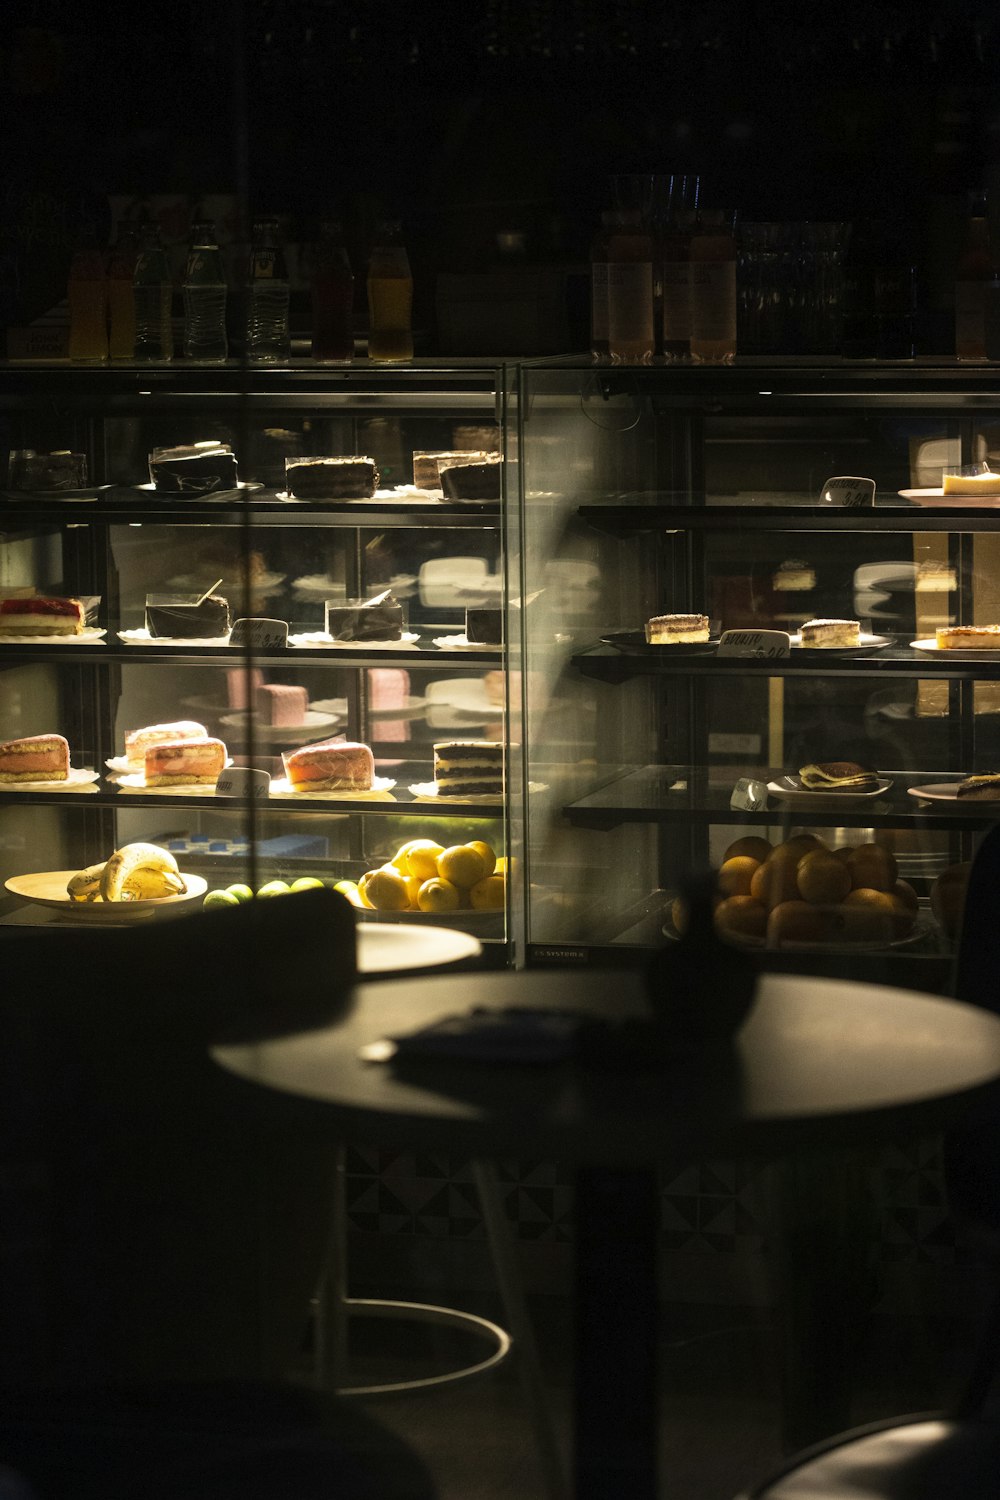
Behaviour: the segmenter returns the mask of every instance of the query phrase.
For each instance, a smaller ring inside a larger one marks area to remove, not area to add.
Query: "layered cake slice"
[[[374,460],[366,456],[346,456],[342,457],[309,457],[286,461],[286,482],[288,493],[296,498],[308,500],[347,499],[370,499],[374,497],[379,481],[379,474]]]
[[[491,453],[485,449],[477,451],[444,451],[434,452],[414,451],[413,456],[413,482],[415,487],[431,491],[439,491],[441,487],[440,469],[444,466],[457,464],[464,465],[485,462],[491,460]]]
[[[23,598],[7,598],[0,600],[0,633],[34,635],[80,635],[84,629],[85,613],[80,600],[69,598],[32,596]]]
[[[192,445],[154,449],[149,458],[149,476],[157,492],[197,497],[236,489],[238,485],[238,468],[236,458],[228,444],[206,440]]]
[[[647,644],[658,645],[669,645],[707,642],[709,638],[709,618],[702,614],[668,614],[650,618],[644,626]]]
[[[501,496],[502,461],[499,455],[487,455],[473,462],[439,464],[440,486],[445,500],[458,501],[482,501],[499,500]]]
[[[201,599],[162,599],[154,595],[147,599],[145,614],[147,630],[153,639],[209,639],[220,638],[228,634],[231,627],[229,601],[222,596],[211,594]]]
[[[504,748],[501,742],[463,740],[434,743],[434,780],[438,795],[468,797],[502,795],[504,779],[503,771]]]
[[[87,459],[85,454],[61,450],[46,455],[29,449],[11,452],[8,482],[11,488],[27,493],[38,493],[68,491],[85,488],[87,484]]]
[[[816,587],[816,572],[809,563],[796,559],[790,559],[781,563],[772,578],[772,588],[778,592],[809,591]]]
[[[839,762],[813,763],[802,767],[799,772],[800,782],[807,790],[869,792],[878,790],[878,778],[876,773],[856,763],[843,761]]]
[[[942,480],[942,492],[944,496],[1000,496],[1000,474],[988,470],[977,473],[969,474],[944,474]]]
[[[9,783],[43,781],[66,781],[69,771],[69,748],[67,740],[58,734],[48,733],[0,743],[0,783]]]
[[[308,693],[305,687],[282,684],[262,684],[256,689],[255,708],[262,721],[272,727],[296,727],[304,724],[308,707]]]
[[[801,625],[800,640],[801,647],[813,649],[847,648],[856,647],[861,644],[860,622],[856,621],[836,619],[813,619]]]
[[[325,605],[326,633],[336,641],[399,640],[402,636],[403,614],[401,605],[394,597],[390,589],[366,601],[355,601],[347,604],[329,601]]]
[[[203,740],[208,737],[206,727],[195,721],[176,721],[156,725],[146,726],[127,732],[125,736],[125,757],[130,766],[140,769],[145,765],[146,749],[161,744],[186,740]]]
[[[1000,650],[1000,625],[938,627],[936,631],[936,643],[939,649],[953,649]]]
[[[303,792],[340,790],[349,791],[371,790],[374,777],[374,756],[368,744],[331,739],[281,755],[291,790]]]
[[[206,737],[202,739],[177,739],[161,742],[147,747],[144,758],[145,781],[147,786],[190,785],[214,784],[225,766],[228,751],[222,740]]]

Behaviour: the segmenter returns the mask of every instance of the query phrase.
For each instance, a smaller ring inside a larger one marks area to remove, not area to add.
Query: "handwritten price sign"
[[[220,774],[216,783],[216,796],[225,796],[242,798],[250,800],[265,800],[269,797],[270,787],[270,776],[266,771],[248,768],[229,767]]]
[[[876,488],[875,481],[868,478],[856,476],[837,476],[827,480],[821,490],[821,503],[828,504],[842,508],[859,509],[874,505]]]
[[[788,633],[774,630],[760,629],[762,630],[730,630],[723,633],[720,639],[717,655],[721,656],[777,659],[790,656],[790,638]]]
[[[232,627],[229,644],[233,646],[263,650],[283,649],[287,647],[289,628],[287,622],[276,619],[246,617],[237,620]]]

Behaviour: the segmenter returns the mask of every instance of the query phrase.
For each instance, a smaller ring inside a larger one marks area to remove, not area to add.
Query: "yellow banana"
[[[138,842],[126,845],[115,851],[104,867],[100,881],[100,894],[104,901],[130,901],[159,898],[182,893],[187,889],[173,856],[169,851],[148,843]]]
[[[100,891],[101,879],[106,863],[102,861],[78,872],[71,877],[67,884],[67,893],[72,900],[89,902],[100,899]]]

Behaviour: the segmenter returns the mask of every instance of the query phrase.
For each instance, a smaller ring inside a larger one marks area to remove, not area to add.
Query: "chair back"
[[[0,1001],[0,1235],[7,1270],[0,1296],[0,1384],[45,1380],[77,1385],[130,1379],[274,1377],[282,1374],[301,1337],[324,1250],[335,1144],[301,1138],[298,1124],[282,1114],[280,1099],[229,1077],[207,1055],[212,1041],[270,1036],[327,1024],[348,1007],[355,971],[354,913],[334,891],[316,889],[237,907],[111,927],[89,924],[19,929],[0,939],[4,986]]]

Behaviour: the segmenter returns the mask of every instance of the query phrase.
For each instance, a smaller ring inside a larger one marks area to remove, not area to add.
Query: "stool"
[[[476,1160],[471,1165],[507,1329],[489,1320],[458,1309],[414,1302],[349,1296],[347,1282],[346,1147],[338,1147],[334,1179],[330,1254],[314,1303],[314,1377],[340,1397],[371,1398],[439,1389],[489,1373],[514,1353],[549,1500],[567,1500],[568,1490],[564,1464],[554,1432],[537,1346],[522,1289],[516,1251],[493,1164]],[[367,1384],[351,1383],[348,1372],[348,1323],[352,1317],[395,1319],[432,1324],[466,1332],[486,1347],[484,1354],[474,1362],[439,1374]]]

